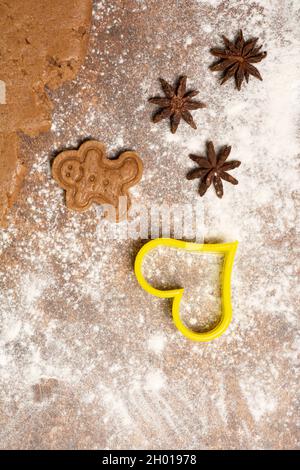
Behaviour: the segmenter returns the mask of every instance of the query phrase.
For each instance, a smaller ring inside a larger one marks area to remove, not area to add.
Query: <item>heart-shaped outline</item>
[[[172,312],[173,320],[178,330],[185,336],[193,341],[208,342],[222,335],[228,327],[232,318],[231,293],[231,275],[234,259],[238,244],[237,241],[229,243],[213,244],[201,244],[173,239],[167,238],[160,238],[149,241],[141,248],[136,257],[134,268],[135,274],[139,283],[144,290],[153,295],[162,298],[174,298],[172,306]],[[168,290],[160,290],[153,287],[147,282],[142,273],[142,266],[144,257],[152,250],[161,245],[191,251],[210,253],[224,253],[224,260],[221,278],[221,302],[222,308],[220,320],[218,324],[210,330],[205,332],[197,332],[190,329],[182,322],[180,315],[180,303],[184,292],[184,288]]]

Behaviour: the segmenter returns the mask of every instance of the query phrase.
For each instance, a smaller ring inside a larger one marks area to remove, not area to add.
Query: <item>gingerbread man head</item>
[[[128,189],[135,184],[141,179],[143,168],[142,162],[136,153],[129,151],[123,152],[117,159],[113,160],[107,159],[104,145],[100,142],[94,141],[87,141],[81,145],[78,151],[65,151],[61,153],[55,158],[52,169],[53,178],[66,190],[66,203],[68,208],[79,211],[84,211],[88,209],[93,202],[100,204],[111,204],[116,210],[117,220],[122,219],[122,214],[119,214],[119,199],[122,195],[127,197],[127,210],[131,204]]]

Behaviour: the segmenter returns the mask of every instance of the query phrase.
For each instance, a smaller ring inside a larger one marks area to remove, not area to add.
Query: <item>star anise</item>
[[[162,120],[170,117],[171,123],[171,132],[175,133],[182,117],[192,128],[196,129],[197,127],[190,112],[188,111],[206,107],[204,103],[192,100],[199,92],[195,90],[186,92],[186,86],[187,76],[182,76],[179,80],[177,88],[172,86],[162,78],[160,78],[161,85],[166,97],[158,97],[150,98],[149,102],[157,105],[161,108],[153,117],[153,122],[156,123]]]
[[[245,42],[242,31],[241,29],[235,42],[231,42],[224,36],[222,36],[225,45],[225,49],[221,49],[215,48],[211,49],[211,53],[220,59],[218,62],[210,66],[211,71],[222,71],[221,84],[225,83],[230,78],[234,76],[237,89],[241,90],[241,85],[244,79],[248,82],[250,74],[262,81],[260,73],[253,63],[257,63],[266,57],[267,52],[261,52],[261,46],[256,46],[258,38],[253,38]]]
[[[199,167],[190,171],[187,175],[187,179],[201,178],[201,182],[199,188],[200,197],[204,195],[212,182],[215,188],[218,197],[222,199],[223,193],[223,186],[222,179],[235,185],[239,184],[237,180],[227,172],[240,166],[241,162],[236,160],[226,162],[231,150],[231,146],[224,146],[217,156],[213,144],[211,141],[207,143],[207,158],[202,156],[190,155],[190,158],[197,163],[198,163]]]

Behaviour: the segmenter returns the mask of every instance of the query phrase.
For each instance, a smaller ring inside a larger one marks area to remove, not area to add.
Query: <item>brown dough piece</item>
[[[1,224],[4,228],[7,224],[6,218],[3,216],[14,203],[26,172],[26,167],[17,159],[18,151],[18,138],[15,133],[7,134],[0,134],[0,156],[1,154],[0,163],[0,218],[2,214]]]
[[[115,208],[117,221],[121,220],[132,203],[128,192],[129,188],[138,183],[142,176],[143,169],[143,165],[141,160],[136,153],[129,151],[124,152],[116,159],[112,160],[107,158],[104,144],[97,141],[87,141],[82,144],[78,150],[65,151],[61,153],[55,158],[52,168],[52,175],[62,188],[66,189],[66,204],[69,209],[80,211],[87,211],[93,202],[100,204],[109,204]],[[119,213],[119,197],[124,196],[128,199],[124,213]]]
[[[7,209],[16,195],[24,174],[18,159],[18,138],[16,133],[20,131],[32,137],[50,129],[51,124],[52,104],[45,90],[45,85],[53,90],[67,80],[74,79],[84,59],[86,51],[92,10],[92,0],[14,0],[0,2],[0,56],[1,60],[0,75],[0,194],[0,225],[4,225]]]

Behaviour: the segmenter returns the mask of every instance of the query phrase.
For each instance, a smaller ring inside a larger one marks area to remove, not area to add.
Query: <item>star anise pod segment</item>
[[[153,116],[153,122],[157,123],[166,118],[170,118],[171,124],[171,132],[175,134],[181,119],[185,120],[192,128],[196,129],[197,127],[190,112],[192,110],[207,107],[204,103],[191,99],[196,96],[199,92],[195,90],[190,91],[186,91],[186,86],[187,76],[182,76],[179,80],[177,88],[173,88],[168,82],[161,78],[160,81],[165,97],[158,97],[150,98],[149,102],[160,107],[159,111]]]
[[[226,161],[231,151],[231,146],[224,146],[218,154],[216,154],[213,143],[211,141],[207,143],[207,158],[195,155],[190,155],[190,158],[200,166],[192,170],[187,175],[187,179],[191,180],[199,177],[201,180],[199,188],[199,193],[202,197],[213,182],[218,198],[222,198],[224,192],[222,180],[229,182],[234,185],[238,185],[238,180],[227,172],[240,166],[241,162],[236,160],[226,162]]]
[[[225,83],[229,78],[234,77],[237,89],[240,90],[244,78],[248,84],[250,75],[251,75],[260,80],[262,80],[260,73],[256,67],[253,64],[261,61],[266,57],[267,53],[261,51],[262,46],[257,46],[258,37],[245,41],[243,35],[242,30],[240,30],[235,42],[232,42],[226,37],[222,35],[225,47],[224,49],[212,48],[211,52],[214,56],[218,57],[219,61],[209,67],[213,71],[219,71],[223,72],[221,79],[221,84]]]

